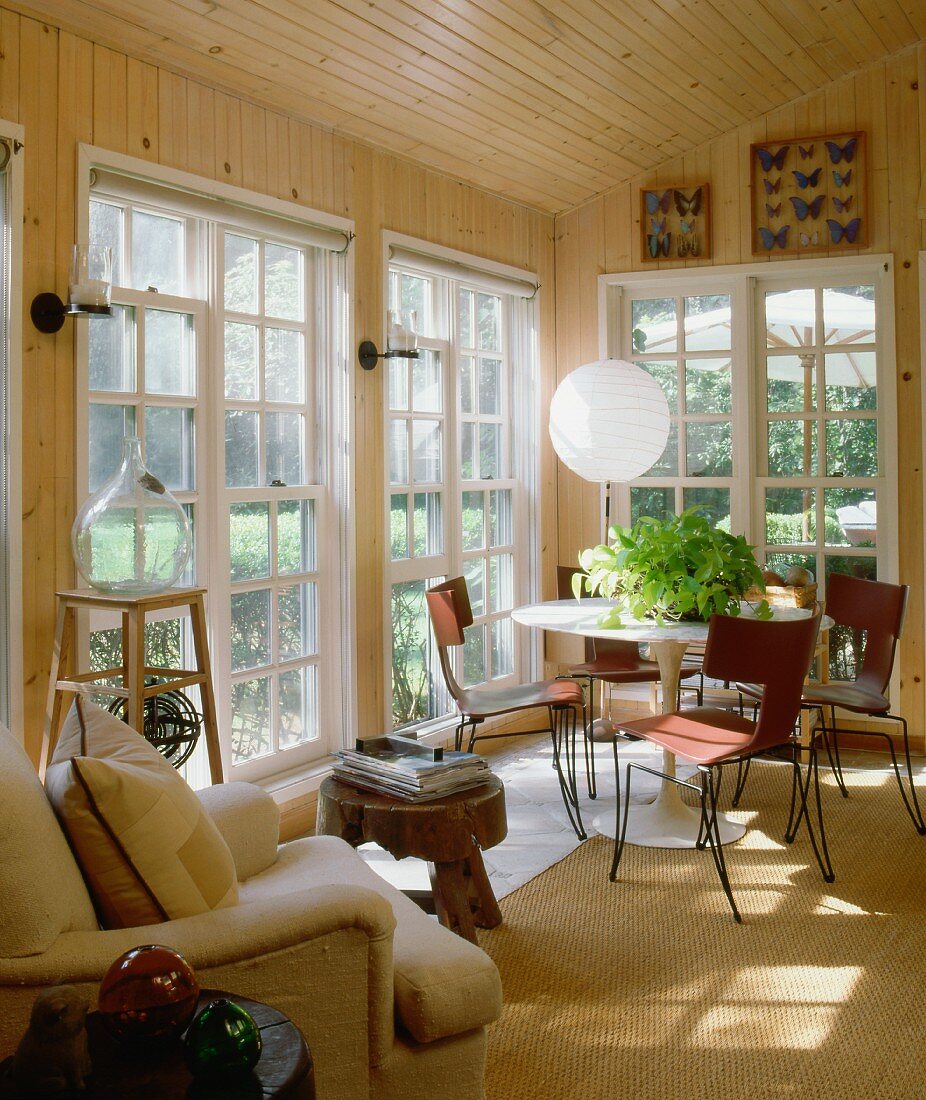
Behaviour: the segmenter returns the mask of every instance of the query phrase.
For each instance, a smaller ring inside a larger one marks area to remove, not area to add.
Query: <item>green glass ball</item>
[[[184,1053],[188,1068],[194,1076],[209,1076],[247,1073],[256,1065],[261,1055],[262,1043],[259,1028],[250,1014],[238,1005],[226,999],[219,999],[209,1003],[192,1022],[184,1039]]]

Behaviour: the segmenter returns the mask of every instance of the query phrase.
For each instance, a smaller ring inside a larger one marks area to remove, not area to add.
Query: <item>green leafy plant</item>
[[[582,590],[620,601],[620,605],[608,610],[598,622],[603,627],[620,627],[620,612],[626,609],[637,619],[653,618],[660,624],[675,621],[705,621],[713,614],[739,615],[740,601],[752,586],[764,591],[764,583],[751,546],[745,539],[712,526],[697,506],[663,519],[640,517],[630,529],[612,525],[608,530],[609,542],[582,551],[578,559],[585,573],[574,576],[573,588],[577,598]],[[764,598],[755,607],[756,616],[769,619],[772,612]]]

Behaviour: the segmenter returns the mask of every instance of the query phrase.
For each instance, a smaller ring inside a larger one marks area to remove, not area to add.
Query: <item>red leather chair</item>
[[[585,662],[572,667],[563,675],[567,677],[585,679],[588,689],[588,713],[592,715],[596,681],[605,684],[622,684],[659,682],[661,678],[658,663],[641,657],[639,643],[618,639],[601,639],[585,638]],[[597,796],[594,752],[589,752],[587,740],[613,743],[613,733],[591,722],[586,732],[586,767],[589,798]],[[557,566],[557,592],[559,600],[573,597],[572,579],[577,572],[583,575],[582,571],[569,566]],[[700,665],[683,664],[680,675],[683,680],[701,673]],[[702,702],[701,692],[698,687],[698,703]]]
[[[818,722],[812,734],[815,743],[822,740],[842,796],[849,798],[840,763],[838,733],[852,732],[853,736],[883,738],[886,742],[904,805],[918,833],[926,835],[926,825],[918,801],[912,772],[907,723],[902,716],[890,713],[890,702],[885,694],[892,674],[897,642],[901,634],[909,591],[909,586],[865,579],[835,572],[828,577],[826,593],[826,613],[837,623],[865,632],[864,654],[854,682],[814,682],[806,685],[802,695],[802,707],[818,712]],[[839,729],[836,725],[835,712],[837,707],[854,714],[890,720],[901,724],[909,797],[905,788],[892,738],[887,732]],[[753,698],[762,695],[753,684],[737,684],[742,693]],[[789,820],[787,839],[792,840],[802,818],[799,813],[796,823]]]
[[[790,738],[800,707],[803,684],[813,653],[821,614],[818,607],[814,614],[797,620],[763,621],[748,617],[712,616],[704,656],[704,675],[721,680],[750,680],[764,686],[756,721],[725,710],[701,707],[619,724],[620,733],[645,740],[695,763],[701,779],[698,784],[676,778],[633,761],[627,764],[623,817],[618,822],[610,879],[615,880],[626,837],[632,769],[640,769],[698,793],[702,818],[698,848],[709,846],[725,893],[736,921],[741,921],[729,881],[716,818],[720,768],[779,746],[790,746],[795,789],[800,792],[802,812],[808,786],[801,780],[799,751]],[[832,874],[819,849],[808,816],[808,827],[814,852],[825,880],[832,881]]]
[[[461,750],[465,730],[469,727],[467,751],[472,751],[476,741],[507,736],[523,736],[524,732],[477,735],[477,729],[487,718],[537,708],[546,708],[550,725],[526,732],[550,734],[553,742],[554,762],[565,807],[571,824],[580,840],[586,839],[578,800],[575,775],[575,747],[577,720],[585,727],[585,707],[582,689],[575,681],[560,679],[508,686],[481,685],[467,688],[459,685],[454,674],[451,649],[464,644],[464,630],[474,622],[465,579],[457,577],[432,587],[426,594],[428,609],[438,649],[442,672],[448,689],[459,709],[460,723],[455,734],[455,748]],[[566,762],[565,775],[562,766],[563,756]]]

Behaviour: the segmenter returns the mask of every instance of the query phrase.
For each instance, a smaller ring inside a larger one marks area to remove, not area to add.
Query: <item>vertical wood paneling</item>
[[[553,219],[420,167],[295,120],[24,17],[0,10],[0,114],[26,125],[26,154],[24,268],[23,559],[26,744],[36,754],[40,736],[52,638],[55,590],[75,583],[68,538],[75,507],[73,478],[74,434],[74,323],[68,323],[56,337],[37,334],[28,318],[28,303],[39,290],[65,291],[68,258],[75,236],[76,144],[86,142],[353,218],[356,222],[355,271],[356,344],[363,335],[381,340],[383,324],[382,230],[390,229],[536,271],[544,287],[539,321],[543,362],[553,371]],[[357,370],[355,409],[356,514],[358,699],[360,733],[382,732],[388,687],[384,673],[385,554],[383,372]],[[557,535],[553,492],[542,514],[544,545],[551,548]],[[555,468],[552,450],[541,433],[543,489],[552,489]],[[544,403],[548,403],[553,381],[543,379]]]
[[[754,262],[751,252],[749,144],[800,135],[863,129],[868,134],[870,252],[894,254],[898,414],[888,445],[898,448],[898,492],[903,505],[899,519],[900,576],[913,592],[900,654],[901,706],[922,746],[925,719],[923,634],[924,534],[921,473],[922,393],[917,249],[926,246],[926,222],[919,221],[916,201],[926,185],[926,94],[926,46],[919,46],[854,74],[718,138],[676,162],[618,187],[583,207],[556,218],[557,299],[556,304],[558,374],[563,375],[580,361],[576,353],[597,334],[597,319],[585,313],[589,276],[600,272],[600,233],[604,232],[605,271],[652,269],[640,261],[638,240],[639,188],[692,180],[691,173],[708,164],[712,190],[714,257],[706,265]],[[597,510],[597,491],[558,469],[559,550],[573,544],[577,523]],[[670,270],[699,263],[666,262],[659,266]],[[588,213],[600,209],[601,219]]]

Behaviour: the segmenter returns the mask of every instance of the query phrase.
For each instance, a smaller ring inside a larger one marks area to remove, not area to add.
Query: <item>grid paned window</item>
[[[391,358],[388,362],[387,459],[388,480],[392,722],[395,727],[419,725],[451,713],[432,641],[424,598],[425,589],[449,576],[465,576],[475,617],[459,656],[458,680],[467,685],[516,677],[521,666],[510,614],[525,586],[525,547],[516,537],[524,518],[524,473],[517,462],[518,443],[527,430],[526,416],[513,411],[517,374],[528,366],[514,352],[515,306],[510,295],[486,290],[466,281],[394,267],[390,270],[390,307],[398,313],[413,313],[419,333],[419,359]]]
[[[113,318],[90,318],[87,347],[88,489],[96,489],[117,467],[124,435],[140,435],[146,463],[183,504],[192,520],[196,552],[183,582],[208,585],[213,671],[223,749],[232,777],[256,778],[277,773],[323,755],[329,748],[324,714],[338,714],[338,583],[330,548],[338,539],[326,517],[338,511],[330,507],[329,402],[339,383],[330,373],[337,319],[326,314],[337,275],[324,250],[300,239],[299,227],[281,221],[279,234],[254,227],[273,220],[244,217],[238,225],[235,208],[216,205],[216,218],[173,208],[166,188],[163,209],[137,202],[131,195],[93,193],[90,211],[90,243],[111,246],[115,254]],[[187,668],[193,646],[185,619],[150,623],[145,644],[150,664]],[[121,665],[119,632],[100,620],[91,634],[91,659],[96,669]],[[192,780],[203,779],[196,771],[197,752],[187,770]]]
[[[803,263],[792,275],[751,281],[744,276],[712,281],[718,292],[706,295],[703,285],[672,283],[672,294],[655,291],[656,282],[625,288],[616,309],[622,356],[640,364],[660,382],[671,409],[671,430],[664,454],[649,472],[619,493],[618,521],[631,523],[644,514],[661,517],[698,503],[719,526],[743,533],[758,547],[759,561],[783,576],[792,565],[812,571],[822,599],[833,571],[869,578],[889,576],[885,528],[896,522],[896,506],[886,472],[885,411],[893,405],[884,359],[883,284],[873,266],[845,261],[836,272]],[[830,637],[830,675],[838,679],[852,678],[863,642],[850,631],[838,627]],[[743,445],[752,434],[754,448]]]

